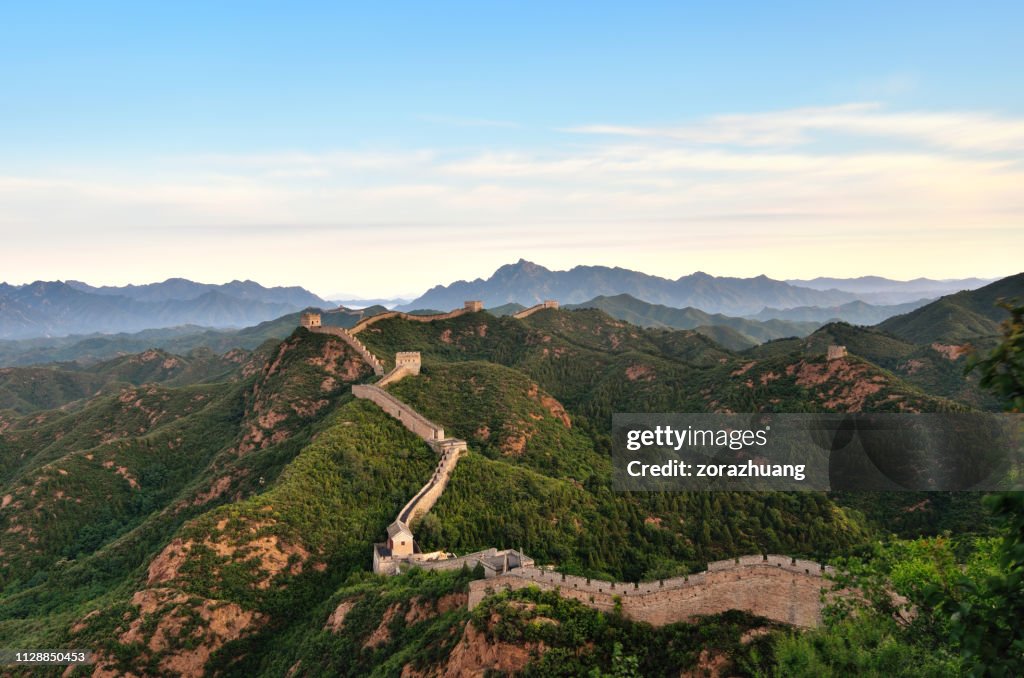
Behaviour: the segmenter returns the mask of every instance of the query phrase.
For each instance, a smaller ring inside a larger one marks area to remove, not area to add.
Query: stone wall
[[[352,387],[352,393],[357,398],[371,400],[388,414],[398,420],[408,429],[429,443],[444,440],[444,428],[433,423],[410,407],[376,385],[358,384]]]
[[[353,348],[371,367],[376,375],[380,376],[384,374],[384,367],[380,360],[363,344],[347,330],[337,327],[320,326],[310,328],[311,331],[324,334],[328,334],[339,337]]]
[[[736,609],[799,627],[814,627],[821,623],[821,591],[830,587],[822,575],[825,570],[818,564],[807,561],[798,561],[782,556],[749,556],[741,559],[711,563],[706,572],[657,582],[631,583],[593,580],[532,568],[519,568],[488,581],[470,582],[469,607],[474,608],[486,595],[504,589],[516,589],[532,586],[558,591],[562,596],[575,599],[593,608],[607,612],[614,609],[618,599],[625,617],[659,626]]]
[[[456,441],[462,443],[462,446],[452,445],[446,446],[441,453],[441,458],[431,478],[409,502],[403,507],[398,516],[399,521],[408,524],[431,509],[446,488],[450,475],[462,453],[467,449],[464,441]]]
[[[512,317],[518,319],[523,319],[541,310],[550,308],[555,309],[559,309],[559,302],[554,300],[545,300],[544,302],[522,310],[512,315]]]
[[[376,386],[382,388],[398,381],[412,374],[409,368],[405,366],[396,366],[375,383]]]
[[[450,311],[446,313],[429,315],[411,314],[398,311],[391,311],[379,314],[362,319],[354,326],[349,330],[353,334],[360,332],[375,323],[386,319],[399,317],[403,319],[418,322],[428,322],[453,318],[472,312],[469,308],[464,307]]]

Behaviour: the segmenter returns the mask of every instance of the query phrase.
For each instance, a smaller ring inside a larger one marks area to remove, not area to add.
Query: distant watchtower
[[[558,309],[559,307],[559,302],[556,300],[545,300],[543,303],[543,308]]]
[[[411,375],[419,375],[421,366],[421,357],[420,352],[414,351],[409,351],[405,352],[397,352],[395,355],[395,369],[405,367]]]
[[[827,360],[829,361],[846,357],[848,355],[847,352],[846,346],[842,345],[829,345],[827,351]]]
[[[300,318],[300,325],[307,329],[317,328],[321,327],[321,315],[318,313],[303,313]]]
[[[465,311],[470,312],[478,312],[483,310],[483,302],[478,300],[473,300],[471,301],[464,301],[464,307]]]

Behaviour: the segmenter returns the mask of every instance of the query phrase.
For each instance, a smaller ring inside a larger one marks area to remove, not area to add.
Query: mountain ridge
[[[763,274],[747,278],[715,276],[699,271],[673,279],[618,267],[578,265],[566,270],[552,270],[524,258],[514,263],[501,266],[489,277],[455,281],[447,285],[436,285],[413,301],[398,308],[405,310],[420,308],[453,308],[466,299],[480,299],[487,306],[500,306],[514,302],[528,306],[553,298],[563,304],[578,304],[599,296],[613,296],[624,293],[651,303],[680,308],[690,306],[706,312],[740,316],[757,314],[767,308],[791,308],[808,306],[833,307],[859,300],[877,303],[876,296],[898,292],[879,292],[873,288],[871,292],[858,294],[842,289],[817,289],[770,278]],[[881,278],[893,289],[910,284]],[[954,288],[977,281],[971,279],[967,283],[955,280],[948,284]],[[909,299],[901,298],[901,302],[916,300],[925,295],[914,293]]]
[[[104,332],[136,331],[190,324],[212,327],[241,327],[271,319],[314,305],[329,305],[326,301],[300,288],[266,288],[252,281],[235,281],[222,285],[207,285],[180,279],[170,279],[161,283],[139,286],[95,288],[77,281],[39,281],[17,286],[0,282],[0,340]]]

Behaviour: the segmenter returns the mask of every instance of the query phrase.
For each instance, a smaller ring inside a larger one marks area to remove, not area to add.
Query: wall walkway
[[[460,308],[446,313],[429,315],[413,314],[397,311],[391,311],[371,316],[361,320],[349,330],[353,334],[357,334],[376,322],[391,318],[401,318],[407,320],[426,323],[431,321],[448,319],[460,316],[474,311],[466,308]]]
[[[732,610],[741,610],[794,626],[811,628],[820,625],[822,608],[821,591],[828,588],[828,582],[822,575],[832,570],[816,563],[772,555],[768,556],[750,556],[732,560],[710,563],[707,571],[689,576],[644,583],[611,582],[582,578],[529,567],[511,570],[494,578],[470,583],[469,608],[473,608],[487,595],[497,591],[537,586],[547,590],[556,590],[564,597],[573,598],[595,609],[610,612],[619,604],[625,617],[659,626]]]
[[[522,310],[512,315],[513,318],[522,319],[527,317],[541,310],[548,308],[557,309],[559,306],[558,302],[549,300]]]

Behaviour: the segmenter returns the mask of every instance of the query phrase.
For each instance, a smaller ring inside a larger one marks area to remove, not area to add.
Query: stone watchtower
[[[483,301],[474,300],[472,301],[464,301],[464,307],[465,311],[470,312],[479,312],[483,310]]]
[[[305,328],[309,329],[321,327],[321,314],[308,312],[302,314],[300,318],[300,325]]]
[[[411,375],[419,375],[421,366],[421,357],[420,352],[414,351],[408,351],[404,352],[397,352],[395,355],[395,369],[405,367]]]
[[[409,556],[414,553],[414,541],[412,532],[406,524],[399,520],[395,520],[387,529],[388,536],[387,547],[392,557],[398,557]]]
[[[846,357],[847,355],[847,350],[845,345],[829,345],[827,351],[827,360],[829,361]]]
[[[542,303],[543,308],[550,309],[559,309],[559,302],[556,300],[546,300]]]

